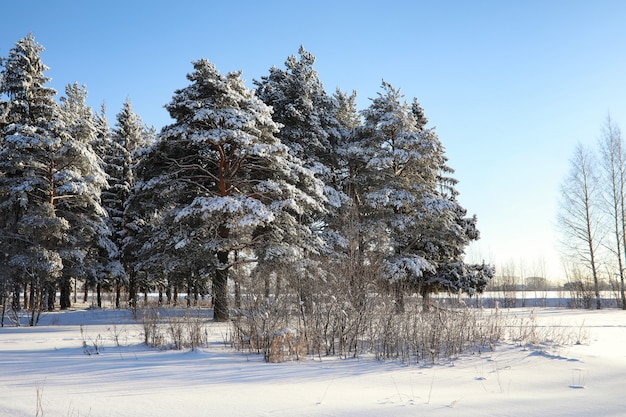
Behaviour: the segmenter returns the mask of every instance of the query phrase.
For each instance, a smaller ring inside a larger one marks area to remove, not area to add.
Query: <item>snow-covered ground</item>
[[[126,311],[104,310],[84,310],[46,314],[38,327],[5,327],[0,329],[0,416],[133,416],[423,416],[625,416],[626,409],[626,312],[619,310],[588,311],[557,308],[534,308],[538,328],[553,326],[556,332],[566,331],[584,336],[585,344],[564,346],[520,346],[514,343],[500,345],[495,351],[464,356],[433,366],[405,366],[391,362],[382,363],[367,357],[358,359],[310,358],[301,361],[277,364],[264,363],[262,356],[235,352],[223,342],[230,337],[227,324],[208,323],[207,328],[211,343],[194,351],[157,350],[143,346],[143,327]],[[508,313],[526,317],[531,309],[514,309]],[[93,344],[103,347],[95,355]]]

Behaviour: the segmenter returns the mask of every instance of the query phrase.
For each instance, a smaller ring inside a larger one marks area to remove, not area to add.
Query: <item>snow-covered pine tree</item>
[[[6,98],[1,134],[0,161],[0,213],[2,230],[0,237],[4,254],[3,262],[13,270],[13,309],[20,308],[20,288],[31,288],[24,293],[31,297],[23,303],[32,310],[30,324],[36,324],[39,312],[47,307],[46,296],[54,286],[54,280],[59,276],[62,269],[62,262],[57,250],[68,227],[55,216],[50,197],[45,191],[49,188],[47,178],[48,154],[59,146],[52,132],[56,104],[54,100],[55,91],[45,86],[49,79],[43,74],[48,68],[43,64],[40,57],[43,47],[36,43],[33,36],[29,35],[15,44],[4,61],[1,78],[3,82],[0,91]]]
[[[112,239],[120,250],[114,259],[119,263],[119,268],[115,269],[116,274],[111,275],[115,278],[116,298],[116,308],[120,307],[120,292],[122,283],[128,284],[130,303],[134,305],[137,295],[136,280],[133,274],[133,268],[135,261],[133,251],[125,249],[132,237],[128,232],[126,225],[128,221],[124,213],[126,204],[136,180],[134,169],[142,153],[154,140],[153,130],[147,128],[141,119],[133,110],[130,98],[124,102],[122,109],[116,116],[116,124],[111,133],[106,129],[99,129],[104,132],[99,140],[99,147],[109,185],[102,193],[102,200],[109,217],[109,226],[112,231]]]
[[[364,125],[355,129],[350,141],[340,151],[349,161],[351,194],[362,226],[361,247],[384,254],[386,261],[386,273],[400,300],[406,284],[426,296],[437,289],[466,290],[457,286],[465,282],[465,269],[462,260],[467,243],[478,237],[474,218],[465,218],[465,211],[456,200],[455,182],[449,175],[453,171],[447,167],[443,148],[433,129],[425,129],[426,120],[417,101],[410,106],[402,100],[402,94],[388,83],[383,81],[382,90],[363,113]],[[453,279],[447,272],[454,264],[461,273]]]
[[[302,160],[305,167],[311,169],[317,178],[324,183],[327,215],[323,217],[314,217],[302,218],[301,222],[309,228],[316,227],[318,232],[314,235],[315,239],[306,244],[307,256],[297,255],[290,250],[294,247],[303,247],[301,243],[291,241],[287,238],[278,241],[284,246],[282,250],[275,248],[264,248],[266,258],[268,251],[277,250],[282,254],[291,253],[297,256],[287,256],[273,257],[281,263],[298,262],[298,267],[292,264],[290,276],[299,284],[296,289],[307,302],[311,300],[307,294],[311,289],[303,288],[311,285],[313,272],[320,266],[328,266],[330,259],[338,244],[344,244],[345,240],[341,235],[339,210],[347,203],[348,199],[341,189],[338,179],[340,165],[335,151],[341,142],[346,131],[341,129],[341,124],[337,119],[339,108],[338,102],[327,94],[317,72],[314,68],[315,57],[301,46],[298,52],[299,58],[293,55],[286,60],[284,69],[272,67],[268,75],[255,82],[258,97],[273,109],[273,119],[282,125],[277,136],[283,144],[287,145],[295,156]],[[325,255],[322,263],[315,255],[321,251]]]
[[[492,265],[484,264],[466,264],[464,260],[466,247],[472,242],[479,239],[480,234],[477,228],[477,220],[476,216],[467,217],[467,210],[461,206],[457,198],[459,194],[455,187],[458,181],[452,177],[455,171],[446,164],[448,160],[445,154],[445,149],[434,129],[427,129],[428,120],[419,102],[414,98],[411,107],[411,111],[416,121],[417,130],[421,133],[423,142],[431,151],[429,159],[437,163],[433,167],[438,173],[437,178],[438,198],[445,201],[445,210],[437,212],[437,216],[426,224],[422,239],[416,247],[429,259],[436,259],[436,267],[434,272],[426,271],[420,286],[422,295],[426,300],[431,292],[446,291],[455,293],[464,292],[471,295],[482,292],[495,273],[495,269]],[[430,234],[425,231],[434,224],[438,225]]]
[[[5,118],[6,119],[8,111],[8,103],[4,100],[2,92],[0,94],[0,130],[1,132],[6,124]],[[4,71],[0,71],[0,86],[4,85]],[[3,68],[4,62],[4,57],[0,57],[0,68]]]
[[[77,248],[84,248],[84,253],[80,262],[70,258],[64,263],[63,276],[60,287],[61,298],[60,303],[62,308],[70,306],[70,278],[83,278],[85,286],[85,295],[90,287],[96,290],[96,303],[99,308],[102,304],[102,286],[119,274],[120,266],[116,258],[119,249],[113,240],[107,213],[102,209],[100,197],[102,188],[108,185],[102,180],[106,177],[103,167],[103,162],[96,152],[101,121],[94,114],[91,108],[86,104],[87,92],[86,87],[76,83],[66,86],[65,96],[60,98],[59,117],[64,133],[69,136],[63,139],[69,142],[66,146],[74,148],[71,152],[77,154],[67,168],[76,170],[71,181],[76,184],[68,202],[63,203],[67,208],[63,215],[74,227],[72,240]],[[78,190],[85,185],[89,185],[90,189]]]
[[[293,155],[302,160],[306,168],[311,169],[325,185],[325,192],[328,209],[340,207],[346,197],[336,186],[336,177],[335,168],[339,166],[336,150],[342,141],[346,132],[342,131],[342,124],[337,118],[341,110],[349,111],[341,108],[337,100],[327,94],[317,72],[314,68],[315,56],[301,46],[298,52],[300,59],[293,55],[286,60],[284,70],[276,67],[271,68],[268,76],[262,77],[260,81],[253,81],[257,88],[256,93],[259,98],[273,109],[273,119],[282,125],[277,135],[283,144],[287,145]],[[348,104],[351,99],[346,97]]]
[[[3,69],[2,93],[8,97],[6,124],[2,128],[2,145],[0,149],[0,182],[3,247],[11,248],[5,259],[28,280],[31,296],[29,303],[32,309],[31,324],[36,324],[37,312],[54,302],[54,278],[61,278],[61,284],[66,283],[62,276],[65,268],[85,273],[85,260],[93,246],[86,243],[101,233],[107,234],[102,222],[103,211],[99,203],[100,189],[107,183],[87,137],[73,138],[72,134],[79,135],[61,118],[59,109],[54,100],[55,90],[45,86],[49,79],[42,73],[47,69],[39,57],[44,48],[36,43],[32,34],[17,42],[11,51]],[[69,307],[69,286],[62,286],[61,308]]]
[[[186,76],[192,84],[175,92],[173,99],[166,107],[175,122],[163,128],[156,143],[139,165],[139,179],[128,206],[137,220],[133,223],[141,233],[151,233],[151,239],[141,245],[141,257],[154,262],[176,259],[193,267],[197,275],[212,273],[215,321],[223,321],[229,319],[228,271],[234,261],[234,252],[254,247],[268,237],[261,230],[279,219],[284,227],[299,225],[298,218],[316,210],[321,213],[322,185],[276,137],[278,126],[271,118],[271,109],[246,88],[238,72],[221,75],[212,63],[204,59],[194,62],[194,72]],[[160,270],[175,273],[180,264],[160,264]],[[150,257],[156,250],[167,257]],[[141,266],[145,269],[150,267],[145,260]]]
[[[349,95],[337,87],[333,97],[337,104],[337,108],[334,116],[342,128],[350,131],[358,126],[361,122],[356,104],[357,94],[355,90]],[[340,136],[346,137],[348,133],[344,133]]]

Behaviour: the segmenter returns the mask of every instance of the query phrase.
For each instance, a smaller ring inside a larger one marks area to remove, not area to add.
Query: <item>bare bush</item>
[[[154,347],[162,347],[164,343],[164,337],[160,328],[160,310],[153,308],[142,310],[141,319],[141,323],[143,327],[144,335],[144,342],[147,346]]]
[[[239,310],[238,314],[233,318],[232,322],[235,346],[239,349],[263,354],[265,359],[269,361],[271,354],[272,344],[276,336],[282,333],[299,333],[297,329],[289,328],[298,324],[298,309],[291,297],[281,296],[270,299],[261,297],[247,296],[244,301],[247,308]]]
[[[400,314],[391,314],[389,303],[382,304],[383,314],[378,314],[379,319],[374,321],[369,338],[372,352],[379,359],[398,359],[404,363],[436,362],[442,358],[452,358],[470,350],[481,351],[494,349],[502,334],[496,317],[497,313],[463,307],[448,307],[436,306],[425,309],[417,299],[405,300],[405,311]]]
[[[80,330],[81,336],[83,340],[83,350],[86,355],[90,355],[94,354],[97,355],[101,352],[103,345],[103,339],[100,333],[97,336],[93,337],[87,334],[86,330],[81,323]]]
[[[195,349],[207,343],[208,335],[205,327],[208,319],[201,314],[201,310],[179,309],[172,308],[168,309],[164,308],[150,308],[144,310],[141,315],[144,334],[144,343],[151,347],[165,348],[170,347],[177,350],[184,349]]]
[[[578,308],[591,309],[595,295],[594,290],[594,284],[590,280],[582,279],[576,279],[576,280],[566,283],[566,287],[570,293],[569,308]]]
[[[318,356],[338,355],[343,357],[371,353],[379,360],[399,360],[404,363],[437,362],[441,357],[450,358],[472,349],[477,351],[492,350],[504,334],[498,320],[498,313],[463,307],[454,308],[437,306],[425,310],[417,296],[404,299],[405,309],[399,313],[392,296],[371,295],[366,301],[367,309],[360,310],[353,304],[342,302],[336,296],[316,297],[305,328],[296,307],[290,306],[286,296],[269,304],[241,312],[233,322],[236,347],[263,354],[267,361],[297,360],[305,353]]]
[[[510,312],[501,318],[502,326],[507,330],[502,340],[507,340],[514,343],[519,346],[543,348],[547,346],[557,347],[588,343],[589,337],[589,332],[585,325],[584,321],[579,325],[575,325],[559,323],[539,323],[533,309],[528,313],[524,313]]]

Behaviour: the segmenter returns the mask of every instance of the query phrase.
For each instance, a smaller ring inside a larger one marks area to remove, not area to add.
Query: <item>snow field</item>
[[[45,314],[39,327],[5,327],[0,329],[0,415],[9,417],[26,416],[319,416],[592,416],[622,416],[626,407],[623,393],[626,367],[626,313],[620,310],[589,311],[551,308],[509,310],[519,317],[533,317],[537,331],[546,331],[542,335],[561,334],[564,328],[575,334],[582,332],[585,340],[582,344],[558,345],[548,342],[528,346],[513,342],[500,344],[495,351],[470,354],[432,366],[404,366],[394,362],[379,362],[365,355],[359,359],[311,358],[296,362],[270,364],[263,362],[263,357],[235,351],[226,342],[230,331],[227,324],[208,322],[206,326],[207,344],[195,350],[168,350],[147,348],[143,343],[142,325],[127,311],[103,310],[80,310]]]

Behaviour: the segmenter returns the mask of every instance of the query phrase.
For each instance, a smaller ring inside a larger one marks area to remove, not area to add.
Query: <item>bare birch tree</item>
[[[558,220],[562,235],[565,254],[574,263],[580,264],[590,271],[593,282],[597,309],[601,309],[601,302],[599,288],[599,254],[602,241],[601,229],[602,219],[598,205],[599,184],[594,168],[596,162],[592,153],[581,144],[578,144],[571,160],[571,169],[561,188],[561,198],[559,202],[559,209]]]
[[[626,220],[624,215],[626,210],[625,206],[626,196],[626,163],[624,153],[623,141],[619,127],[612,122],[610,116],[608,116],[599,141],[601,176],[603,196],[602,200],[607,217],[607,224],[610,223],[611,234],[615,237],[610,245],[607,241],[607,246],[617,263],[618,268],[619,284],[622,308],[626,310],[626,300],[624,288],[624,259],[626,247]]]

